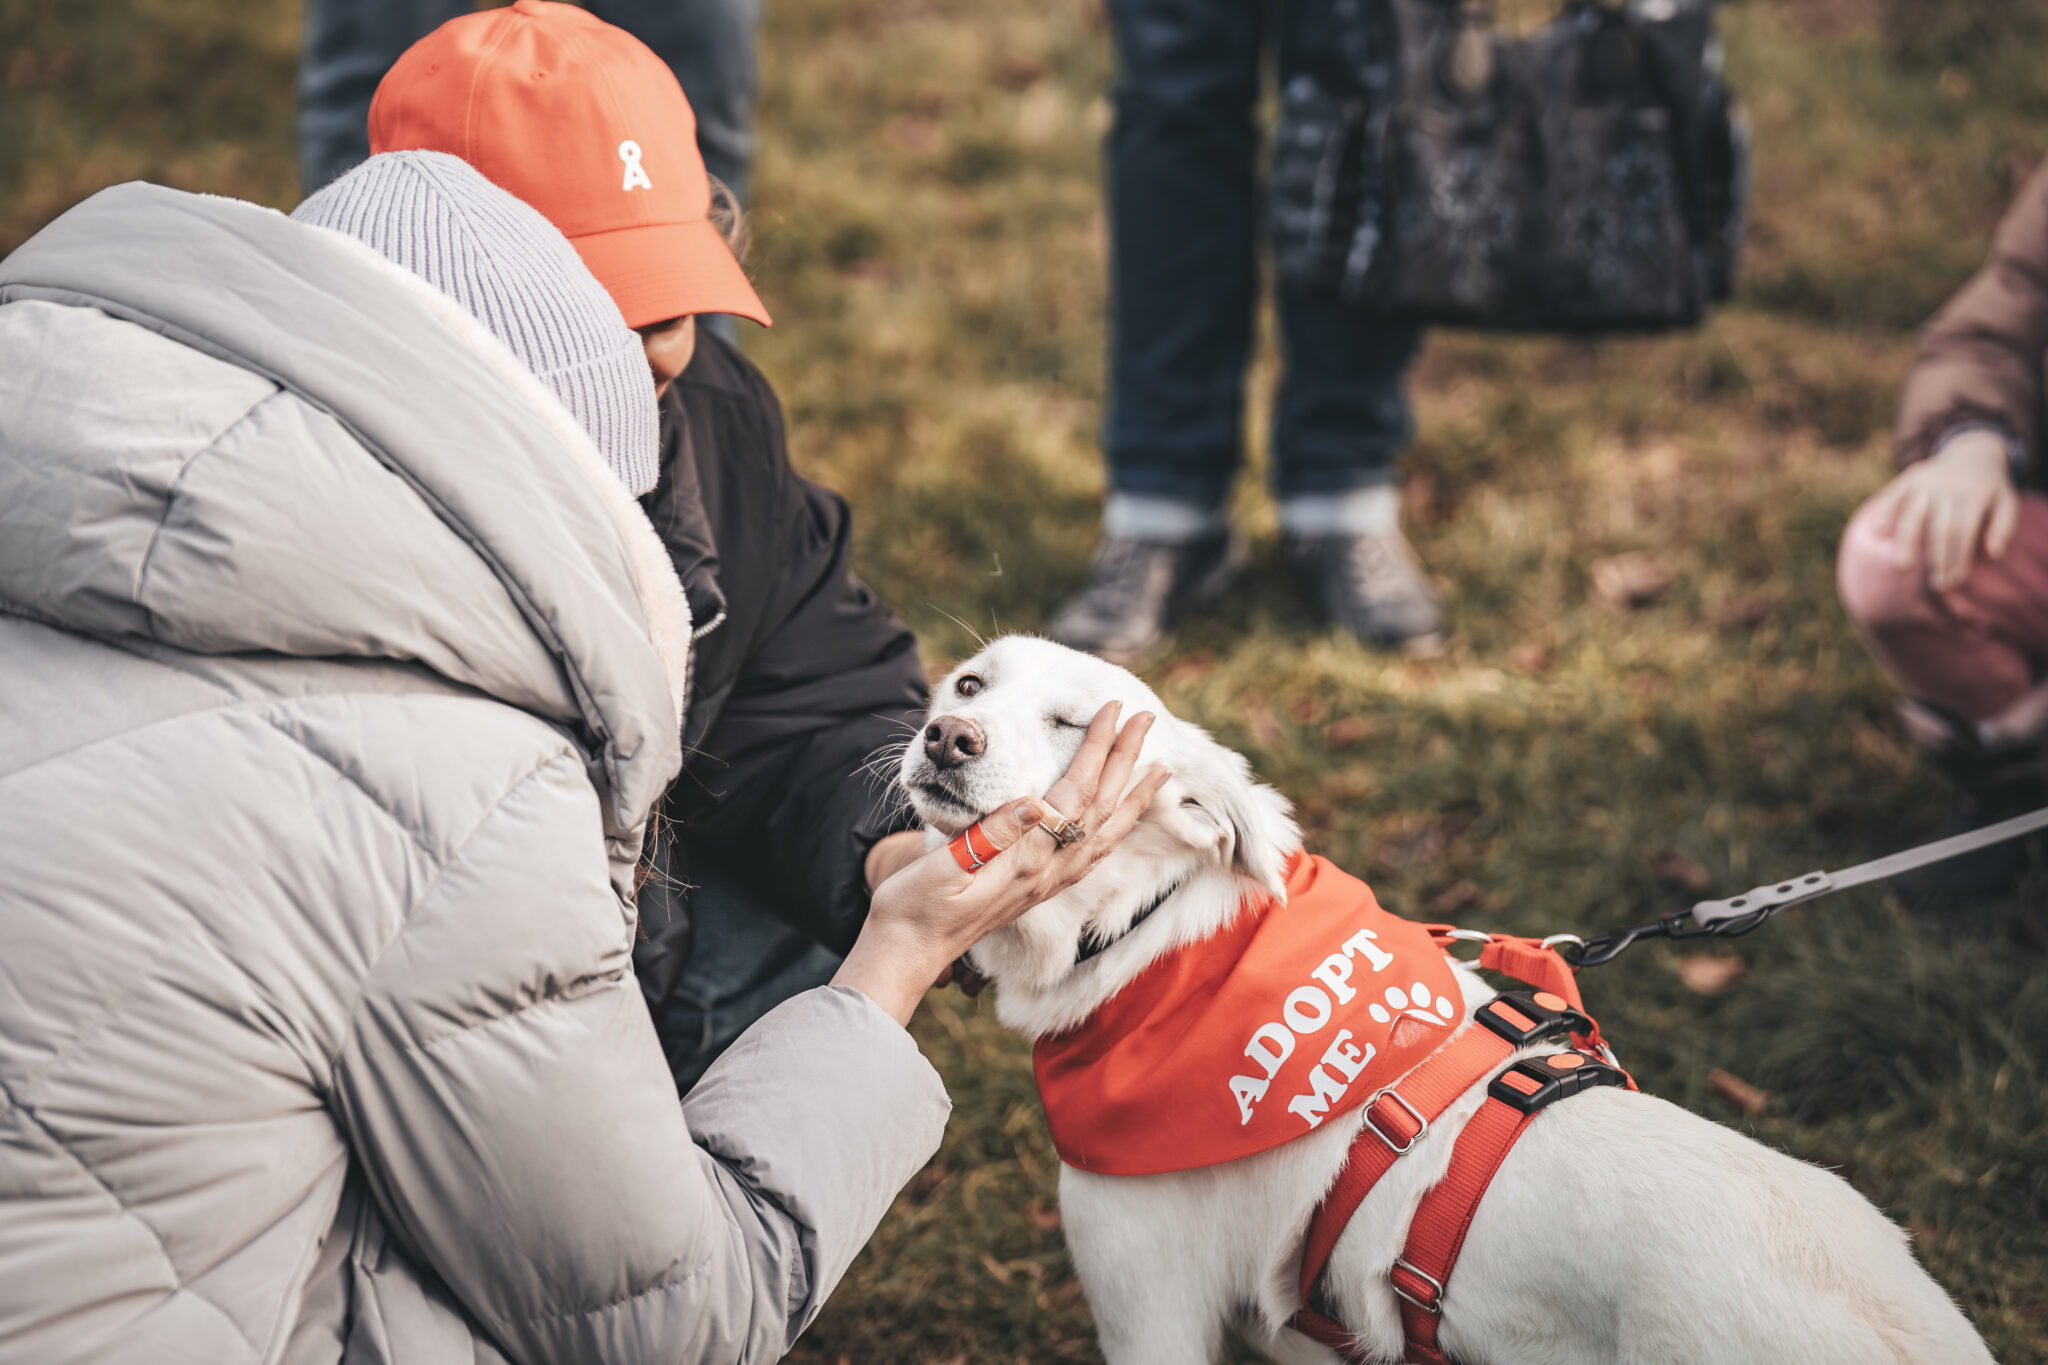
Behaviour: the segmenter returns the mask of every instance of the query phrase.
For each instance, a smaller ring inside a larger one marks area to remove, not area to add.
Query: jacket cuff
[[[789,1215],[801,1229],[811,1273],[810,1312],[815,1312],[874,1230],[901,1188],[936,1153],[951,1108],[944,1086],[907,1031],[857,988],[825,985],[787,1000],[748,1029],[691,1090],[682,1104],[693,1139],[756,1193]]]
[[[1993,420],[1978,418],[1958,421],[1942,429],[1929,446],[1928,459],[1938,455],[1954,440],[1972,432],[1987,432],[1997,437],[2005,445],[2009,478],[2015,488],[2026,488],[2031,469],[2031,461],[2026,443],[2013,434],[2003,423]]]

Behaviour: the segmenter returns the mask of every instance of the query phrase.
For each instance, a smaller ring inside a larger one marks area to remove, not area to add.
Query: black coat
[[[697,636],[684,738],[685,767],[663,802],[664,825],[655,870],[640,896],[645,930],[635,964],[651,1000],[667,995],[688,957],[691,870],[716,860],[763,905],[836,952],[849,948],[867,913],[864,857],[881,836],[918,825],[892,792],[893,762],[870,774],[862,765],[916,731],[929,695],[913,636],[849,570],[850,512],[841,496],[796,474],[787,458],[781,406],[763,375],[731,346],[700,329],[696,355],[662,400],[661,482],[642,504],[667,546],[689,597]]]

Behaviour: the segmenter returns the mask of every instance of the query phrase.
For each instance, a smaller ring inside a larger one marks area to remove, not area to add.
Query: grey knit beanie
[[[658,416],[653,382],[640,340],[565,237],[536,210],[490,181],[464,161],[446,153],[412,150],[375,155],[297,206],[293,219],[346,233],[438,288],[489,329],[573,414],[612,470],[636,497],[652,490],[658,479]]]

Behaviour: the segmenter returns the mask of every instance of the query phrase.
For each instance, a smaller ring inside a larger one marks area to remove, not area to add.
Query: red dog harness
[[[1479,1027],[1462,1032],[1397,1083],[1374,1096],[1342,1170],[1311,1218],[1304,1246],[1301,1286],[1303,1306],[1289,1324],[1354,1363],[1369,1359],[1353,1345],[1353,1334],[1317,1306],[1316,1287],[1329,1258],[1364,1197],[1461,1094],[1523,1047],[1552,1040],[1578,1042],[1602,1055],[1569,1046],[1547,1056],[1524,1059],[1499,1074],[1488,1087],[1487,1098],[1456,1139],[1446,1176],[1421,1199],[1402,1254],[1388,1274],[1400,1303],[1407,1361],[1415,1365],[1450,1365],[1437,1341],[1442,1299],[1479,1203],[1505,1157],[1539,1111],[1553,1101],[1598,1085],[1636,1087],[1626,1074],[1606,1061],[1595,1023],[1582,1012],[1568,969],[1555,954],[1541,949],[1555,961],[1569,992],[1504,993],[1473,1012]],[[1537,948],[1526,941],[1495,939],[1481,955],[1499,958]]]
[[[1287,867],[1287,897],[1257,899],[1217,934],[1164,955],[1072,1032],[1040,1040],[1033,1053],[1037,1080],[1055,1145],[1066,1164],[1103,1174],[1134,1175],[1210,1166],[1274,1147],[1362,1105],[1366,1116],[1338,1178],[1313,1215],[1304,1247],[1301,1309],[1290,1325],[1352,1361],[1362,1361],[1348,1330],[1317,1307],[1316,1285],[1339,1238],[1368,1191],[1458,1098],[1523,1047],[1556,1039],[1559,1052],[1515,1063],[1492,1081],[1486,1100],[1457,1139],[1447,1175],[1425,1195],[1390,1279],[1400,1302],[1410,1362],[1448,1365],[1436,1339],[1443,1292],[1480,1199],[1506,1154],[1542,1106],[1589,1086],[1634,1084],[1608,1061],[1595,1024],[1583,1013],[1572,970],[1557,953],[1532,940],[1488,937],[1478,964],[1539,986],[1534,994],[1505,994],[1472,1012],[1479,1026],[1458,1031],[1465,1010],[1444,949],[1462,931],[1407,922],[1381,909],[1368,886],[1323,859],[1297,854]]]

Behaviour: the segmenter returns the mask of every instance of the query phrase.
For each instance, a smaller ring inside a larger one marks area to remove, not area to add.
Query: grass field
[[[2048,17],[2037,0],[1744,0],[1724,10],[1732,77],[1754,117],[1759,158],[1754,228],[1740,298],[1695,336],[1597,342],[1433,336],[1414,377],[1422,435],[1406,466],[1414,539],[1445,587],[1455,644],[1431,662],[1391,660],[1319,630],[1279,558],[1270,501],[1248,476],[1238,503],[1258,550],[1247,582],[1191,624],[1151,678],[1177,712],[1209,726],[1296,801],[1316,848],[1369,878],[1396,911],[1516,931],[1584,930],[1631,922],[1764,880],[1879,855],[1928,832],[1947,798],[1897,734],[1887,686],[1848,630],[1832,591],[1832,551],[1849,512],[1886,477],[1888,417],[1916,325],[1976,264],[2003,202],[2048,142]],[[996,7],[967,0],[768,0],[753,272],[781,325],[746,341],[788,403],[795,461],[855,502],[861,571],[919,632],[934,670],[972,648],[973,632],[1036,629],[1084,572],[1100,491],[1104,243],[1098,152],[1112,62],[1099,0]],[[2048,873],[1940,935],[1912,928],[1881,891],[1840,896],[1719,949],[1647,947],[1584,978],[1587,996],[1646,1088],[1843,1174],[1912,1231],[1922,1257],[2013,1365],[2048,1363]],[[297,6],[276,1],[0,2],[0,251],[99,185],[138,176],[285,205],[295,198],[291,125]],[[796,1356],[817,1364],[1097,1360],[1058,1231],[1052,1157],[1021,1048],[980,1005],[936,995],[915,1026],[958,1105],[943,1152],[906,1193]],[[1675,576],[1660,602],[1625,614],[1589,601],[1589,565],[1627,550],[1654,554]],[[1744,1116],[1708,1088],[1721,1067],[1770,1093],[1762,1113]],[[1739,964],[1707,993],[1699,954]],[[1275,366],[1268,346],[1253,376],[1262,395]]]

